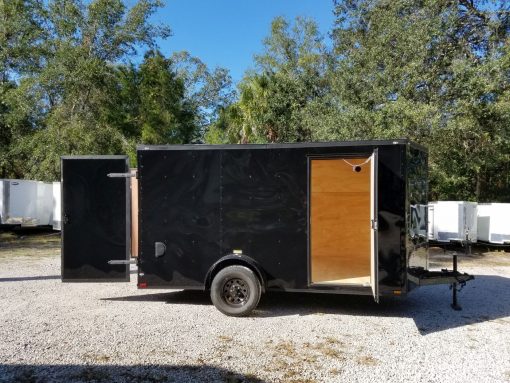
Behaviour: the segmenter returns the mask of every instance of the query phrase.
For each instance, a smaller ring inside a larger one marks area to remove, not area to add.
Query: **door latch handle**
[[[378,222],[377,220],[373,220],[372,218],[371,223],[371,227],[372,229],[377,231],[378,229]]]
[[[163,256],[166,252],[166,245],[162,242],[155,242],[155,257],[158,258]]]

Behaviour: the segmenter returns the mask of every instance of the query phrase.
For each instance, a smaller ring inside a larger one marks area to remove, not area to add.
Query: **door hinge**
[[[378,222],[377,220],[373,220],[372,218],[371,223],[371,227],[372,229],[377,231],[378,229]]]
[[[108,264],[113,265],[119,265],[132,264],[136,264],[137,261],[133,259],[134,260],[112,260],[108,261]]]
[[[129,178],[136,177],[136,173],[110,173],[106,175],[111,178]]]

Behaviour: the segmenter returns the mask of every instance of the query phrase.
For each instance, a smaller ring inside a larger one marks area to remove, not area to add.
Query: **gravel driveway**
[[[131,283],[63,284],[60,280],[60,261],[58,249],[49,247],[42,252],[28,248],[0,254],[0,381],[39,382],[67,381],[94,382],[168,382],[207,381],[234,382],[510,382],[510,255],[503,253],[461,261],[459,269],[476,274],[476,280],[469,283],[459,295],[464,311],[456,312],[449,307],[451,293],[446,286],[430,286],[414,291],[405,299],[387,298],[377,305],[370,298],[315,294],[279,293],[265,295],[253,316],[246,318],[229,318],[217,311],[205,293],[179,291],[137,290],[134,279]]]

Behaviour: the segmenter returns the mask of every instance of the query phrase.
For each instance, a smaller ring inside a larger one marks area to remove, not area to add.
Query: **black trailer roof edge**
[[[166,145],[146,145],[140,144],[136,146],[136,149],[140,151],[147,150],[218,150],[231,149],[235,150],[246,149],[273,149],[298,148],[328,147],[343,146],[378,146],[401,145],[411,145],[426,151],[426,148],[418,144],[413,143],[408,139],[395,139],[393,140],[365,140],[343,141],[316,142],[296,143],[283,143],[261,144],[188,144]]]
[[[66,159],[64,160],[85,159],[125,159],[130,157],[127,155],[122,154],[120,155],[68,155],[60,156],[61,160]]]

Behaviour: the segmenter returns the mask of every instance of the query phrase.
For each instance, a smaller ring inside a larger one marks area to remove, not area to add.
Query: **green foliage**
[[[36,0],[15,0],[7,2],[0,0],[0,149],[0,177],[24,177],[46,180],[59,179],[60,155],[85,154],[129,154],[135,166],[135,147],[137,143],[162,144],[200,142],[210,121],[215,118],[219,107],[231,102],[233,95],[230,89],[231,81],[227,71],[221,68],[211,71],[198,59],[182,52],[169,59],[162,56],[156,49],[156,39],[169,37],[169,28],[149,23],[149,17],[163,4],[158,0],[139,0],[129,9],[122,0],[53,0],[41,2]],[[138,66],[129,63],[129,57],[148,47],[143,62]]]
[[[236,95],[235,91],[232,88],[232,80],[227,70],[223,68],[217,68],[211,71],[199,58],[191,56],[188,52],[183,51],[176,52],[170,57],[173,63],[178,77],[184,81],[185,97],[195,115],[195,124],[199,127],[200,140],[210,126],[218,117],[220,111],[232,103]]]
[[[293,27],[282,18],[276,18],[271,25],[271,35],[264,40],[265,52],[254,57],[260,72],[247,73],[239,87],[239,100],[234,104],[222,109],[219,118],[212,128],[215,133],[215,137],[222,133],[222,140],[244,143],[251,142],[285,142],[310,140],[312,136],[309,127],[303,123],[303,113],[309,104],[321,99],[327,92],[328,86],[325,76],[329,61],[329,57],[316,24],[308,19],[298,18]]]
[[[129,144],[122,134],[103,117],[105,106],[109,104],[111,89],[114,85],[115,70],[114,63],[135,52],[137,47],[145,45],[152,46],[156,38],[168,36],[169,32],[167,28],[152,25],[147,20],[160,5],[159,1],[141,0],[128,10],[121,0],[96,0],[85,3],[81,0],[53,0],[46,2],[27,0],[17,0],[1,4],[0,18],[10,22],[2,28],[2,76],[2,141],[8,145],[2,157],[2,176],[16,175],[47,180],[58,178],[59,171],[59,156],[66,154],[98,154],[126,152]]]
[[[146,56],[146,59],[140,68],[140,86],[141,110],[140,116],[142,123],[141,139],[143,143],[151,144],[164,143],[183,143],[192,141],[194,137],[193,114],[183,102],[184,96],[184,84],[182,79],[177,78],[176,74],[171,69],[171,62],[158,53],[150,57]]]
[[[10,149],[15,142],[30,131],[32,121],[24,104],[23,100],[30,100],[33,95],[17,92],[19,88],[12,75],[21,70],[31,72],[38,68],[41,48],[40,40],[44,35],[44,31],[40,25],[42,17],[42,9],[37,1],[21,0],[14,0],[8,1],[0,0],[0,177],[11,175],[23,175],[22,170],[12,160]]]
[[[59,156],[66,154],[102,154],[129,153],[135,166],[135,144],[200,143],[224,143],[320,141],[407,137],[429,147],[431,198],[510,202],[510,2],[501,0],[336,0],[332,4],[337,19],[326,41],[312,20],[299,17],[292,23],[280,17],[273,21],[262,52],[254,57],[256,69],[247,72],[235,92],[228,72],[221,68],[210,70],[202,61],[186,52],[177,52],[166,58],[157,49],[156,40],[170,36],[169,28],[150,23],[149,19],[161,4],[158,0],[138,0],[130,9],[120,0],[0,0],[0,177],[26,177],[49,180],[59,178]],[[146,54],[140,65],[129,63],[129,57],[140,50]]]
[[[509,64],[508,48],[510,24],[508,3],[480,1],[431,1],[406,0],[384,1],[364,0],[360,1],[338,1],[336,5],[337,23],[333,35],[338,66],[332,78],[333,91],[340,101],[341,111],[366,125],[365,131],[356,125],[348,124],[338,129],[343,130],[355,128],[354,138],[393,138],[406,136],[429,147],[431,172],[431,198],[439,199],[510,200],[510,185],[508,181],[510,137],[508,128]]]
[[[368,0],[336,0],[335,5],[336,22],[331,34],[333,46],[329,50],[312,21],[298,18],[292,26],[280,17],[273,21],[269,37],[264,40],[264,52],[254,58],[259,70],[247,73],[239,87],[239,98],[237,102],[223,109],[207,137],[212,142],[265,142],[315,140],[389,139],[407,137],[428,147],[430,154],[431,199],[472,199],[482,201],[510,201],[510,104],[510,47],[510,3],[502,1]]]
[[[135,165],[135,143],[154,144],[177,144],[201,142],[209,124],[220,105],[231,103],[232,96],[230,75],[223,69],[219,68],[211,72],[201,61],[185,52],[180,52],[167,59],[157,50],[147,52],[142,63],[137,68],[133,65],[120,65],[116,67],[115,82],[105,109],[106,120],[108,124],[117,128],[130,143],[129,154],[132,159],[132,164]]]
[[[139,68],[121,66],[117,68],[118,82],[119,86],[111,96],[117,106],[108,109],[113,112],[110,116],[111,123],[118,126],[125,135],[141,143],[150,144],[165,144],[190,142],[196,138],[197,130],[193,123],[194,115],[185,97],[184,80],[178,77],[172,65],[171,60],[166,58],[156,51],[149,51]]]

